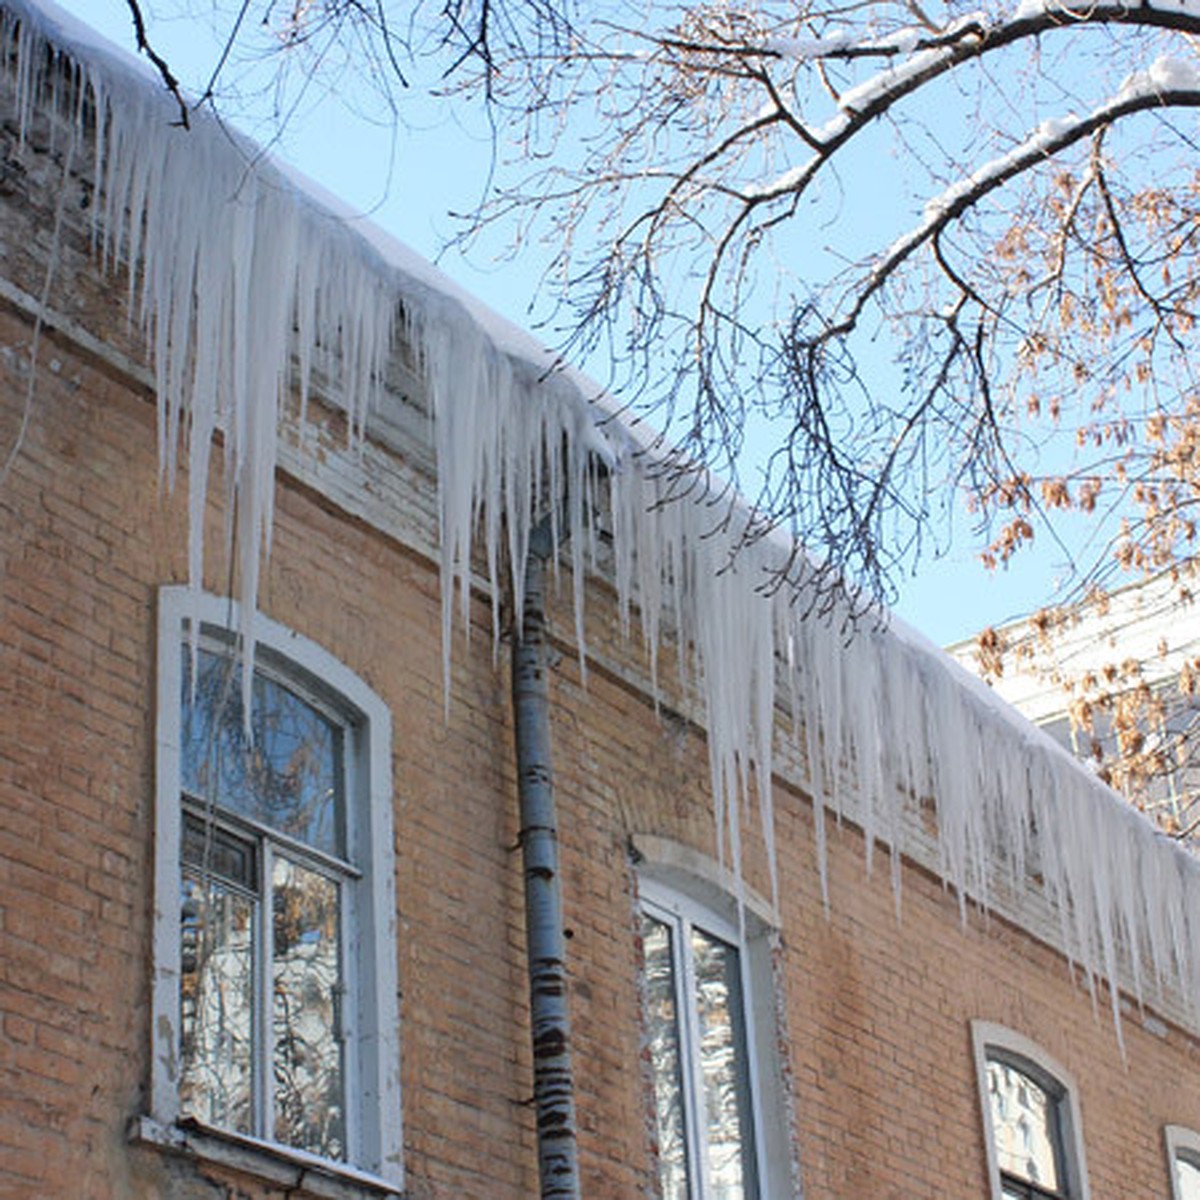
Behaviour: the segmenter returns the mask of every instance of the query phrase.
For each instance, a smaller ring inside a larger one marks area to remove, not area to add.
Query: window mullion
[[[696,983],[692,950],[692,925],[686,917],[679,915],[676,920],[677,966],[677,1011],[679,1015],[681,1056],[686,1062],[686,1069],[681,1070],[685,1091],[685,1120],[691,1134],[687,1141],[692,1200],[704,1200],[707,1193],[707,1127],[704,1118],[704,1098],[703,1062],[700,1050]]]

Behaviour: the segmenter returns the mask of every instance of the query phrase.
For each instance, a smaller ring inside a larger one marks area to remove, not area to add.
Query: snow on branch
[[[1088,25],[1127,24],[1200,35],[1200,12],[1187,5],[1167,7],[1162,5],[1094,4],[1077,11],[1039,3],[1022,5],[1011,18],[989,24],[980,13],[962,17],[934,34],[924,27],[907,27],[879,39],[855,40],[845,35],[822,39],[767,39],[760,52],[767,57],[794,59],[800,63],[880,57],[904,59],[834,96],[840,113],[820,127],[808,127],[819,153],[809,164],[789,170],[773,182],[756,187],[747,194],[752,201],[767,200],[802,191],[822,162],[834,156],[846,143],[905,98],[967,62],[1044,34]],[[1161,59],[1146,75],[1143,89],[1165,95],[1194,87],[1193,68],[1177,59]],[[1164,98],[1161,106],[1170,107],[1171,100]]]
[[[1046,121],[1011,151],[988,162],[965,178],[957,181],[927,203],[922,223],[898,239],[882,253],[863,283],[855,290],[853,302],[845,316],[823,329],[815,339],[824,342],[851,332],[869,301],[915,251],[935,239],[950,225],[991,193],[1027,170],[1129,115],[1160,108],[1200,107],[1200,68],[1171,59],[1158,59],[1149,70],[1129,77],[1118,96],[1083,117],[1071,116]]]
[[[753,291],[750,268],[770,236],[800,222],[801,205],[819,198],[822,182],[840,188],[839,165],[882,119],[901,122],[905,101],[957,69],[1004,48],[1070,30],[1119,26],[1200,33],[1200,13],[1189,6],[1101,4],[1075,10],[1048,3],[1026,3],[1001,18],[972,13],[938,27],[928,20],[878,35],[853,36],[836,25],[857,18],[835,12],[825,35],[807,39],[763,33],[750,16],[705,14],[670,35],[633,34],[652,48],[616,64],[642,75],[610,119],[616,129],[610,148],[594,153],[579,171],[554,165],[525,196],[498,200],[496,213],[543,212],[555,205],[557,228],[571,231],[555,269],[570,280],[581,347],[610,336],[618,308],[629,316],[628,360],[643,377],[660,367],[670,331],[689,325],[677,375],[663,390],[663,408],[677,412],[692,392],[689,453],[730,463],[737,452],[747,407],[735,365],[757,355],[759,380],[776,377],[776,368],[799,346],[828,347],[855,327],[868,304],[928,245],[945,279],[973,304],[981,299],[949,265],[940,242],[979,201],[1104,127],[1145,111],[1194,107],[1197,85],[1188,63],[1164,57],[1087,115],[1045,123],[1011,150],[964,174],[928,205],[916,226],[845,271],[842,299],[830,306],[832,289],[798,300],[781,350],[770,329],[744,318],[741,298]],[[864,520],[841,498],[862,485],[874,490],[865,510],[877,513],[880,496],[903,509],[904,501],[887,480],[871,482],[831,445],[825,465],[834,488],[802,481],[815,460],[798,442],[829,435],[817,372],[856,385],[851,358],[810,357],[810,387],[791,436],[774,460],[785,478],[760,496],[766,512],[804,523],[816,512],[817,547],[832,569],[879,595],[888,566]],[[596,210],[625,213],[605,239],[594,267],[578,275],[567,261],[581,229],[595,220]],[[986,349],[949,324],[945,327],[961,362],[970,362],[994,436],[997,432],[987,404]],[[822,125],[800,105],[796,77],[818,72],[836,111]],[[883,57],[889,65],[850,87],[836,88],[824,71],[825,64]],[[690,314],[667,288],[664,262],[676,269],[689,254],[695,300]],[[694,141],[691,158],[662,133],[676,118]],[[931,368],[936,390],[949,391],[952,362],[942,361]],[[798,161],[772,176],[765,168],[799,149]],[[781,81],[771,71],[774,62],[797,73]],[[831,514],[822,508],[821,495],[839,495]],[[919,422],[904,435],[919,438]]]

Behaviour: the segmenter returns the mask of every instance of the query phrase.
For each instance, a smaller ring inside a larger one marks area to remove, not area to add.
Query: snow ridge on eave
[[[869,870],[877,841],[890,848],[893,885],[899,901],[900,859],[929,805],[935,814],[938,867],[965,909],[968,896],[1021,922],[1025,893],[1041,893],[1058,916],[1060,945],[1082,968],[1094,996],[1098,979],[1109,981],[1114,1023],[1120,1040],[1119,987],[1187,1011],[1194,1028],[1200,973],[1200,874],[1196,861],[948,656],[898,621],[845,636],[839,622],[807,619],[793,592],[764,595],[775,572],[790,560],[791,544],[770,538],[742,548],[731,566],[727,540],[712,533],[717,518],[705,505],[661,504],[662,482],[635,470],[613,478],[618,588],[637,594],[648,639],[657,636],[658,612],[669,612],[695,643],[691,675],[705,702],[719,845],[738,865],[741,813],[752,778],[770,780],[779,682],[794,716],[791,734],[807,767],[823,890],[828,904],[824,832],[828,815],[848,815],[863,828]],[[765,805],[760,816],[771,859],[772,815]],[[770,789],[757,786],[759,804],[770,801]]]
[[[1097,978],[1131,987],[1137,1000],[1164,999],[1169,991],[1197,1028],[1197,990],[1200,980],[1200,863],[980,680],[898,620],[885,634],[891,646],[879,660],[908,659],[909,669],[888,668],[898,677],[921,677],[920,698],[893,694],[892,712],[902,714],[879,732],[925,744],[931,770],[923,786],[909,756],[908,778],[936,798],[941,872],[986,906],[991,900],[989,874],[1019,896],[1035,877],[1058,913],[1061,945],[1083,967],[1093,990]],[[1109,992],[1119,1038],[1119,997],[1115,986]],[[917,723],[906,703],[924,709]]]
[[[898,624],[845,639],[838,621],[812,621],[787,589],[762,594],[792,547],[770,537],[746,546],[729,562],[747,513],[714,508],[703,494],[667,503],[675,484],[618,419],[598,433],[583,377],[559,368],[533,341],[464,299],[432,270],[364,224],[356,228],[209,120],[188,134],[170,129],[172,103],[123,57],[76,34],[47,4],[3,0],[5,44],[25,108],[38,98],[38,67],[48,46],[70,56],[81,78],[70,119],[82,135],[81,95],[96,103],[97,230],[107,255],[130,263],[136,307],[155,349],[164,471],[173,475],[179,439],[187,439],[191,518],[189,561],[194,583],[202,578],[202,516],[213,433],[224,430],[229,512],[237,512],[245,639],[250,647],[259,560],[269,547],[278,408],[294,382],[304,396],[313,364],[335,367],[355,430],[380,391],[399,311],[429,391],[438,460],[444,642],[448,656],[454,592],[466,603],[474,547],[481,546],[494,593],[507,557],[519,606],[523,564],[533,525],[548,509],[572,555],[576,621],[582,647],[583,580],[596,497],[595,453],[623,459],[608,476],[614,525],[614,571],[623,615],[635,604],[651,656],[668,618],[691,651],[688,674],[706,709],[719,856],[740,867],[744,804],[757,795],[768,860],[774,865],[771,781],[779,675],[788,694],[813,799],[823,886],[825,811],[848,811],[864,828],[869,861],[877,839],[891,846],[894,886],[907,826],[932,802],[942,875],[959,893],[987,904],[997,869],[1019,893],[1035,871],[1060,915],[1063,943],[1088,971],[1116,983],[1128,963],[1135,988],[1168,986],[1190,1004],[1200,995],[1200,885],[1196,864],[1059,751],[1027,735],[994,701]]]
[[[193,112],[190,131],[178,130],[178,106],[142,65],[45,0],[4,0],[0,7],[9,66],[15,75],[22,131],[46,81],[76,140],[83,137],[85,103],[92,107],[96,183],[95,232],[107,263],[125,262],[131,277],[130,303],[152,346],[160,411],[160,449],[164,475],[173,482],[181,437],[191,464],[189,574],[196,587],[203,575],[202,518],[213,432],[225,431],[227,512],[239,514],[227,541],[238,546],[244,639],[252,647],[254,603],[261,558],[270,547],[276,427],[284,398],[295,386],[304,409],[314,368],[341,386],[331,399],[343,406],[358,437],[371,407],[379,403],[398,318],[417,355],[438,433],[446,639],[449,643],[449,596],[468,591],[473,527],[480,505],[463,490],[503,480],[504,501],[513,508],[540,502],[526,485],[536,478],[545,447],[567,440],[584,454],[612,455],[584,397],[599,391],[579,374],[564,369],[533,339],[462,292],[432,266],[220,123],[207,111]],[[494,397],[493,416],[465,464],[461,460],[463,395]],[[68,63],[75,86],[59,86]],[[571,508],[577,525],[581,501]]]

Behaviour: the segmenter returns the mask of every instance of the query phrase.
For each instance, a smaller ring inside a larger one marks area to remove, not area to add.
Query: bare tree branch
[[[749,422],[771,420],[778,445],[762,469],[754,529],[794,527],[832,580],[850,578],[871,597],[887,593],[890,574],[924,537],[930,487],[964,485],[978,492],[984,517],[1019,474],[1022,448],[1053,434],[1017,433],[1018,395],[1036,373],[1091,381],[1107,398],[1147,352],[1139,337],[1182,354],[1191,277],[1156,296],[1146,274],[1171,266],[1146,238],[1132,245],[1126,227],[1146,220],[1144,197],[1114,194],[1099,151],[1103,132],[1200,106],[1200,76],[1190,66],[1200,15],[1104,2],[1069,11],[1050,3],[943,22],[887,2],[793,9],[761,0],[736,10],[697,4],[670,30],[609,28],[559,63],[561,88],[529,109],[522,89],[499,93],[519,125],[565,103],[597,104],[596,134],[579,145],[548,148],[545,168],[498,196],[482,220],[548,221],[574,354],[605,346],[629,394],[656,408],[682,447],[672,462],[737,472]],[[1081,104],[1061,94],[1057,119],[1014,128],[983,122],[993,152],[970,161],[972,137],[942,147],[922,97],[971,71],[1017,113],[1027,106],[1005,71],[983,73],[984,60],[1023,52],[1035,77],[1042,44],[1089,34],[1129,40],[1128,80]],[[903,144],[930,159],[924,212],[875,250],[849,256],[842,271],[816,281],[802,264],[820,249],[806,217],[887,127],[914,131]],[[868,315],[898,334],[905,393],[885,397],[859,367]],[[1039,182],[1070,170],[1053,165],[1091,138],[1098,139],[1090,170],[1039,214]],[[1087,336],[1123,337],[1106,361],[1077,345]],[[1187,59],[1149,62],[1163,39],[1178,41]],[[1062,392],[1027,404],[1058,419]],[[1125,310],[1143,307],[1150,322],[1136,335]],[[1051,514],[1031,495],[1028,510],[1039,524]],[[1086,290],[1091,278],[1104,278],[1104,295]],[[1022,515],[1018,543],[1033,535]],[[884,64],[859,78],[856,65]],[[1186,221],[1173,237],[1193,238]]]
[[[179,124],[186,129],[190,126],[188,106],[181,92],[179,82],[168,64],[152,47],[147,37],[144,18],[138,0],[127,0],[134,26],[137,49],[147,57],[158,71],[166,88],[174,98],[179,108]]]

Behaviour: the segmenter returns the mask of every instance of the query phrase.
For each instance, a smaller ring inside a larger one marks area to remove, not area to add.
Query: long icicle
[[[764,597],[773,572],[794,561],[792,547],[766,539],[729,560],[747,519],[699,475],[680,497],[650,443],[620,419],[593,387],[377,230],[347,222],[310,188],[203,116],[188,134],[173,128],[173,105],[127,59],[32,0],[0,0],[0,43],[22,137],[45,109],[79,135],[92,120],[99,192],[93,218],[102,263],[129,267],[131,311],[145,328],[155,362],[163,479],[174,479],[181,440],[190,447],[188,562],[194,586],[201,585],[209,452],[217,432],[225,436],[226,513],[240,515],[236,540],[246,651],[252,652],[257,575],[270,543],[277,429],[284,395],[310,393],[312,371],[322,369],[357,438],[372,406],[391,402],[382,385],[399,324],[414,350],[435,417],[447,682],[454,594],[460,595],[465,630],[473,568],[482,560],[494,605],[505,591],[523,596],[520,550],[528,545],[534,512],[566,504],[580,642],[597,457],[608,467],[621,612],[637,607],[646,638],[677,637],[680,672],[702,704],[709,730],[713,801],[718,813],[741,813],[749,779],[766,799],[776,738],[787,736],[787,721],[776,721],[779,678],[787,673],[816,807],[822,888],[827,886],[822,821],[826,805],[863,823],[869,841],[922,828],[924,803],[936,806],[937,857],[949,886],[987,905],[993,876],[1007,871],[1058,909],[1065,952],[1115,987],[1125,959],[1147,961],[1200,1022],[1200,871],[1196,862],[922,639],[895,622],[887,632],[859,631],[848,654],[842,614],[810,621],[802,589]],[[1043,881],[1032,886],[1023,869],[1036,862]],[[922,700],[889,704],[889,695]]]

